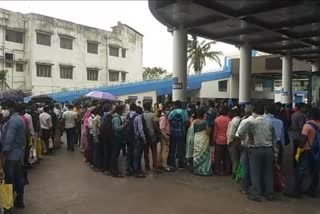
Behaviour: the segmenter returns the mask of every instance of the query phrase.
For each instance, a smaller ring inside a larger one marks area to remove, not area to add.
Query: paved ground
[[[228,178],[222,177],[201,177],[195,176],[187,172],[179,172],[159,175],[150,173],[146,179],[140,179],[130,178],[118,179],[106,176],[102,174],[91,171],[89,167],[83,163],[83,159],[78,151],[73,153],[68,152],[64,150],[59,151],[54,155],[46,157],[36,168],[30,170],[30,185],[26,187],[25,200],[26,206],[25,210],[15,212],[21,214],[103,214],[108,213],[125,214],[129,213],[134,214],[148,213],[153,214],[232,214],[293,214],[297,213],[320,214],[320,199],[304,199],[300,201],[288,199],[279,195],[277,201],[273,202],[269,202],[257,203],[249,201],[238,191],[238,185]]]

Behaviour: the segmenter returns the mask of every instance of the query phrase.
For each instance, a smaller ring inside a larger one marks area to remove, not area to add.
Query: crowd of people
[[[279,103],[266,105],[258,103],[251,106],[232,105],[228,108],[227,104],[211,102],[207,104],[189,104],[187,109],[182,108],[183,103],[177,101],[173,103],[157,104],[145,103],[141,106],[132,103],[127,111],[125,105],[94,105],[89,107],[83,118],[82,145],[84,152],[85,160],[92,169],[115,177],[134,176],[142,179],[150,169],[156,172],[172,172],[176,170],[192,169],[194,174],[202,176],[219,175],[229,176],[241,182],[241,192],[248,195],[248,199],[256,201],[273,200],[273,192],[284,190],[285,182],[282,174],[283,162],[283,155],[290,146],[294,146],[294,154],[292,158],[292,164],[296,167],[293,174],[294,182],[293,189],[285,194],[290,197],[300,198],[305,193],[310,196],[316,197],[319,178],[319,164],[320,158],[316,154],[320,155],[320,134],[318,140],[318,133],[320,126],[318,109],[309,107],[304,104],[296,104],[293,109]],[[119,170],[118,161],[122,149],[127,161],[125,174]],[[312,181],[307,191],[303,190],[303,183],[304,177],[309,171]]]
[[[298,104],[292,109],[279,103],[266,105],[258,103],[251,106],[229,105],[210,101],[206,104],[188,104],[187,108],[183,108],[183,103],[179,101],[154,105],[150,102],[135,104],[121,104],[94,102],[80,105],[47,103],[42,105],[36,104],[27,105],[11,101],[3,102],[0,116],[1,134],[0,178],[13,185],[16,194],[14,206],[18,208],[24,208],[23,196],[24,192],[24,185],[28,183],[27,168],[31,167],[34,163],[41,160],[42,156],[53,153],[62,146],[61,135],[66,132],[67,150],[71,152],[75,152],[75,146],[79,146],[86,163],[95,171],[118,178],[126,176],[134,176],[138,178],[144,178],[150,169],[157,173],[173,172],[177,170],[191,170],[195,175],[204,176],[218,175],[230,176],[240,182],[241,193],[248,195],[248,199],[256,201],[273,200],[273,192],[284,189],[284,183],[281,168],[285,167],[283,160],[283,155],[289,146],[295,147],[292,159],[294,184],[292,190],[286,193],[289,197],[301,198],[305,194],[313,197],[317,195],[320,166],[320,114],[318,108],[310,108],[304,104]],[[312,181],[306,192],[303,188],[303,180],[308,171]],[[126,169],[124,174],[119,166],[119,158],[126,158]]]

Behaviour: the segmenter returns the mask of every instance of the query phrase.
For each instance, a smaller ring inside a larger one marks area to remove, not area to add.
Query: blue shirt
[[[278,143],[282,144],[283,145],[285,144],[284,133],[284,127],[283,122],[279,119],[275,118],[272,114],[265,114],[265,117],[264,117],[267,122],[272,125],[275,131],[276,138]]]
[[[142,138],[142,140],[146,141],[146,137],[144,131],[142,119],[143,115],[137,115],[134,120],[134,131],[136,139]]]
[[[168,119],[171,120],[176,116],[174,115],[180,114],[182,117],[184,123],[187,123],[189,118],[188,115],[187,111],[182,109],[174,109],[174,110],[170,112]]]
[[[23,161],[25,148],[26,144],[26,129],[25,124],[23,120],[18,113],[14,113],[3,127],[3,133],[1,141],[2,141],[2,146],[3,146],[2,150],[5,154],[7,160],[15,160],[15,161],[19,160]]]

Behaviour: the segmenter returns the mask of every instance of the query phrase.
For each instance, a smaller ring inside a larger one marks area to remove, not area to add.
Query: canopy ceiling
[[[188,33],[206,38],[223,42],[239,46],[247,41],[256,50],[273,54],[285,54],[289,51],[295,58],[312,62],[320,57],[320,0],[217,0],[149,0],[149,7],[153,15],[163,24],[173,29],[182,24],[186,27]]]

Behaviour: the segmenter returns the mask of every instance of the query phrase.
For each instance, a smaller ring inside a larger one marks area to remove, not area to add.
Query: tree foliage
[[[188,40],[188,53],[189,69],[192,67],[196,74],[200,74],[203,68],[206,64],[206,59],[212,60],[219,64],[220,67],[221,65],[220,59],[219,56],[223,54],[219,51],[213,51],[211,50],[212,46],[217,42],[213,41],[208,42],[204,40],[201,42],[199,42],[196,36],[192,36],[192,40]]]
[[[163,76],[167,74],[167,71],[164,69],[160,67],[144,67],[143,70],[144,68],[143,75],[143,80],[148,80],[159,79],[163,77]]]

